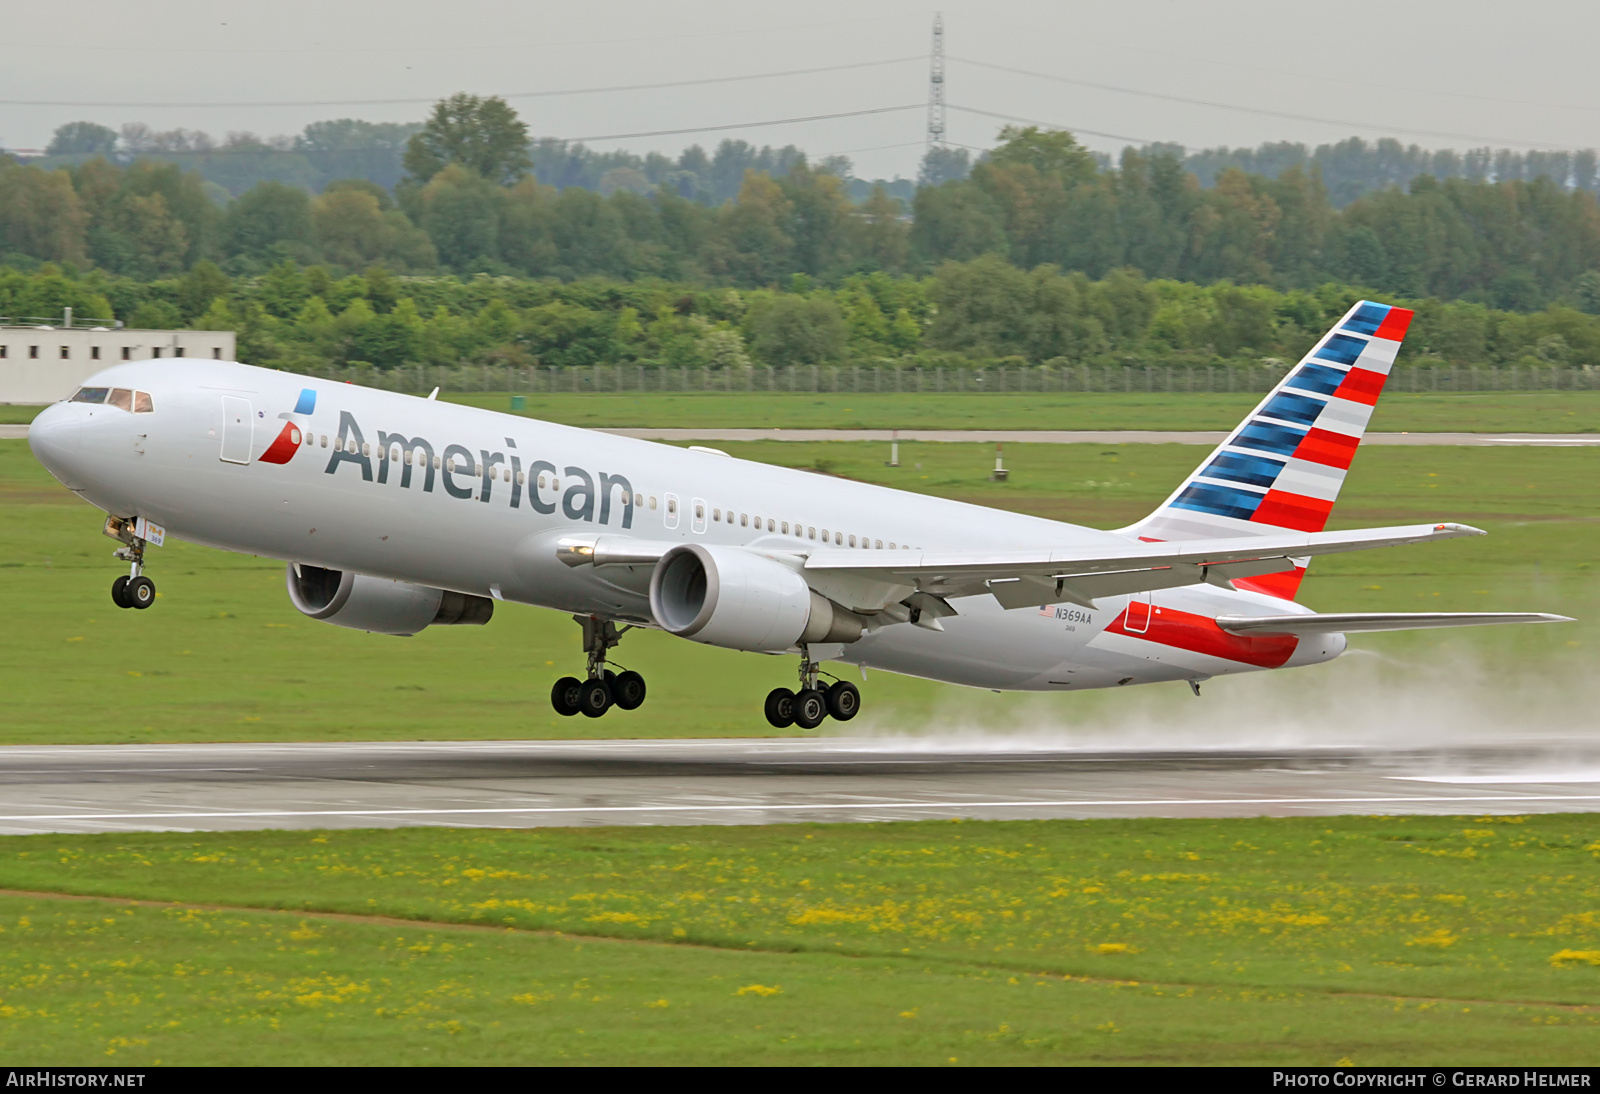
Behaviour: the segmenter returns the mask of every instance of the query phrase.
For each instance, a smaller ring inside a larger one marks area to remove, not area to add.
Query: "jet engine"
[[[800,573],[758,553],[738,548],[687,544],[674,547],[662,556],[653,570],[650,589],[651,611],[657,623],[670,633],[704,643],[741,650],[780,652],[801,644],[855,642],[864,631],[861,618],[810,589]]]
[[[483,625],[491,619],[494,602],[489,598],[302,564],[290,564],[285,578],[292,605],[309,617],[343,627],[398,636],[410,636],[430,625],[465,624]]]

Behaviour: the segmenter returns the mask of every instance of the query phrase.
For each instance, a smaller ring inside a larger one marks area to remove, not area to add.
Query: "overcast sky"
[[[441,0],[163,0],[75,0],[31,21],[12,17],[0,58],[0,147],[43,148],[56,125],[75,120],[273,134],[297,132],[310,121],[341,117],[386,121],[419,120],[431,100],[456,91],[506,95],[537,135],[583,138],[909,106],[915,109],[716,132],[591,141],[595,147],[670,152],[732,136],[760,144],[797,144],[814,156],[847,152],[864,178],[914,174],[926,133],[927,62],[933,7],[882,0],[816,0],[804,5],[695,0],[523,1]],[[1004,120],[954,109],[961,107],[1045,122],[1079,131],[1089,146],[1110,151],[1132,141],[1173,140],[1191,147],[1390,136],[1431,147],[1498,146],[1564,148],[1600,146],[1595,44],[1600,38],[1600,5],[1563,0],[1488,3],[1477,0],[1289,4],[1264,0],[1132,0],[1092,4],[1017,0],[945,1],[949,139],[986,148]],[[524,93],[771,73],[904,59],[899,63],[700,86],[536,97]],[[1082,82],[1076,85],[976,66],[973,60]],[[13,105],[59,100],[97,105]]]

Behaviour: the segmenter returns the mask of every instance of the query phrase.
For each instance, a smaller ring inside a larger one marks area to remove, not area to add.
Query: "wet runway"
[[[73,746],[0,748],[0,833],[436,826],[500,827],[889,821],[946,818],[1230,817],[1359,814],[1506,814],[1600,810],[1600,742],[1542,742],[1406,751],[1332,749],[1169,752],[1073,752],[871,739],[751,739],[725,740]]]

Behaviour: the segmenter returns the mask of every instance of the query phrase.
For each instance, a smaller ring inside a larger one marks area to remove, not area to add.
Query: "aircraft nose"
[[[69,403],[57,403],[40,412],[29,426],[28,437],[30,447],[35,456],[53,476],[70,489],[79,489],[83,485],[77,481],[76,466],[79,461],[81,422],[78,410]]]

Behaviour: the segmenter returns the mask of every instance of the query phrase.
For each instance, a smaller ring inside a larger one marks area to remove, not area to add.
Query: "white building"
[[[69,310],[55,326],[35,319],[23,321],[0,317],[0,404],[49,404],[69,397],[89,375],[118,362],[158,358],[197,357],[231,361],[236,359],[236,335],[231,331],[147,330],[85,325],[84,320],[73,321]]]

